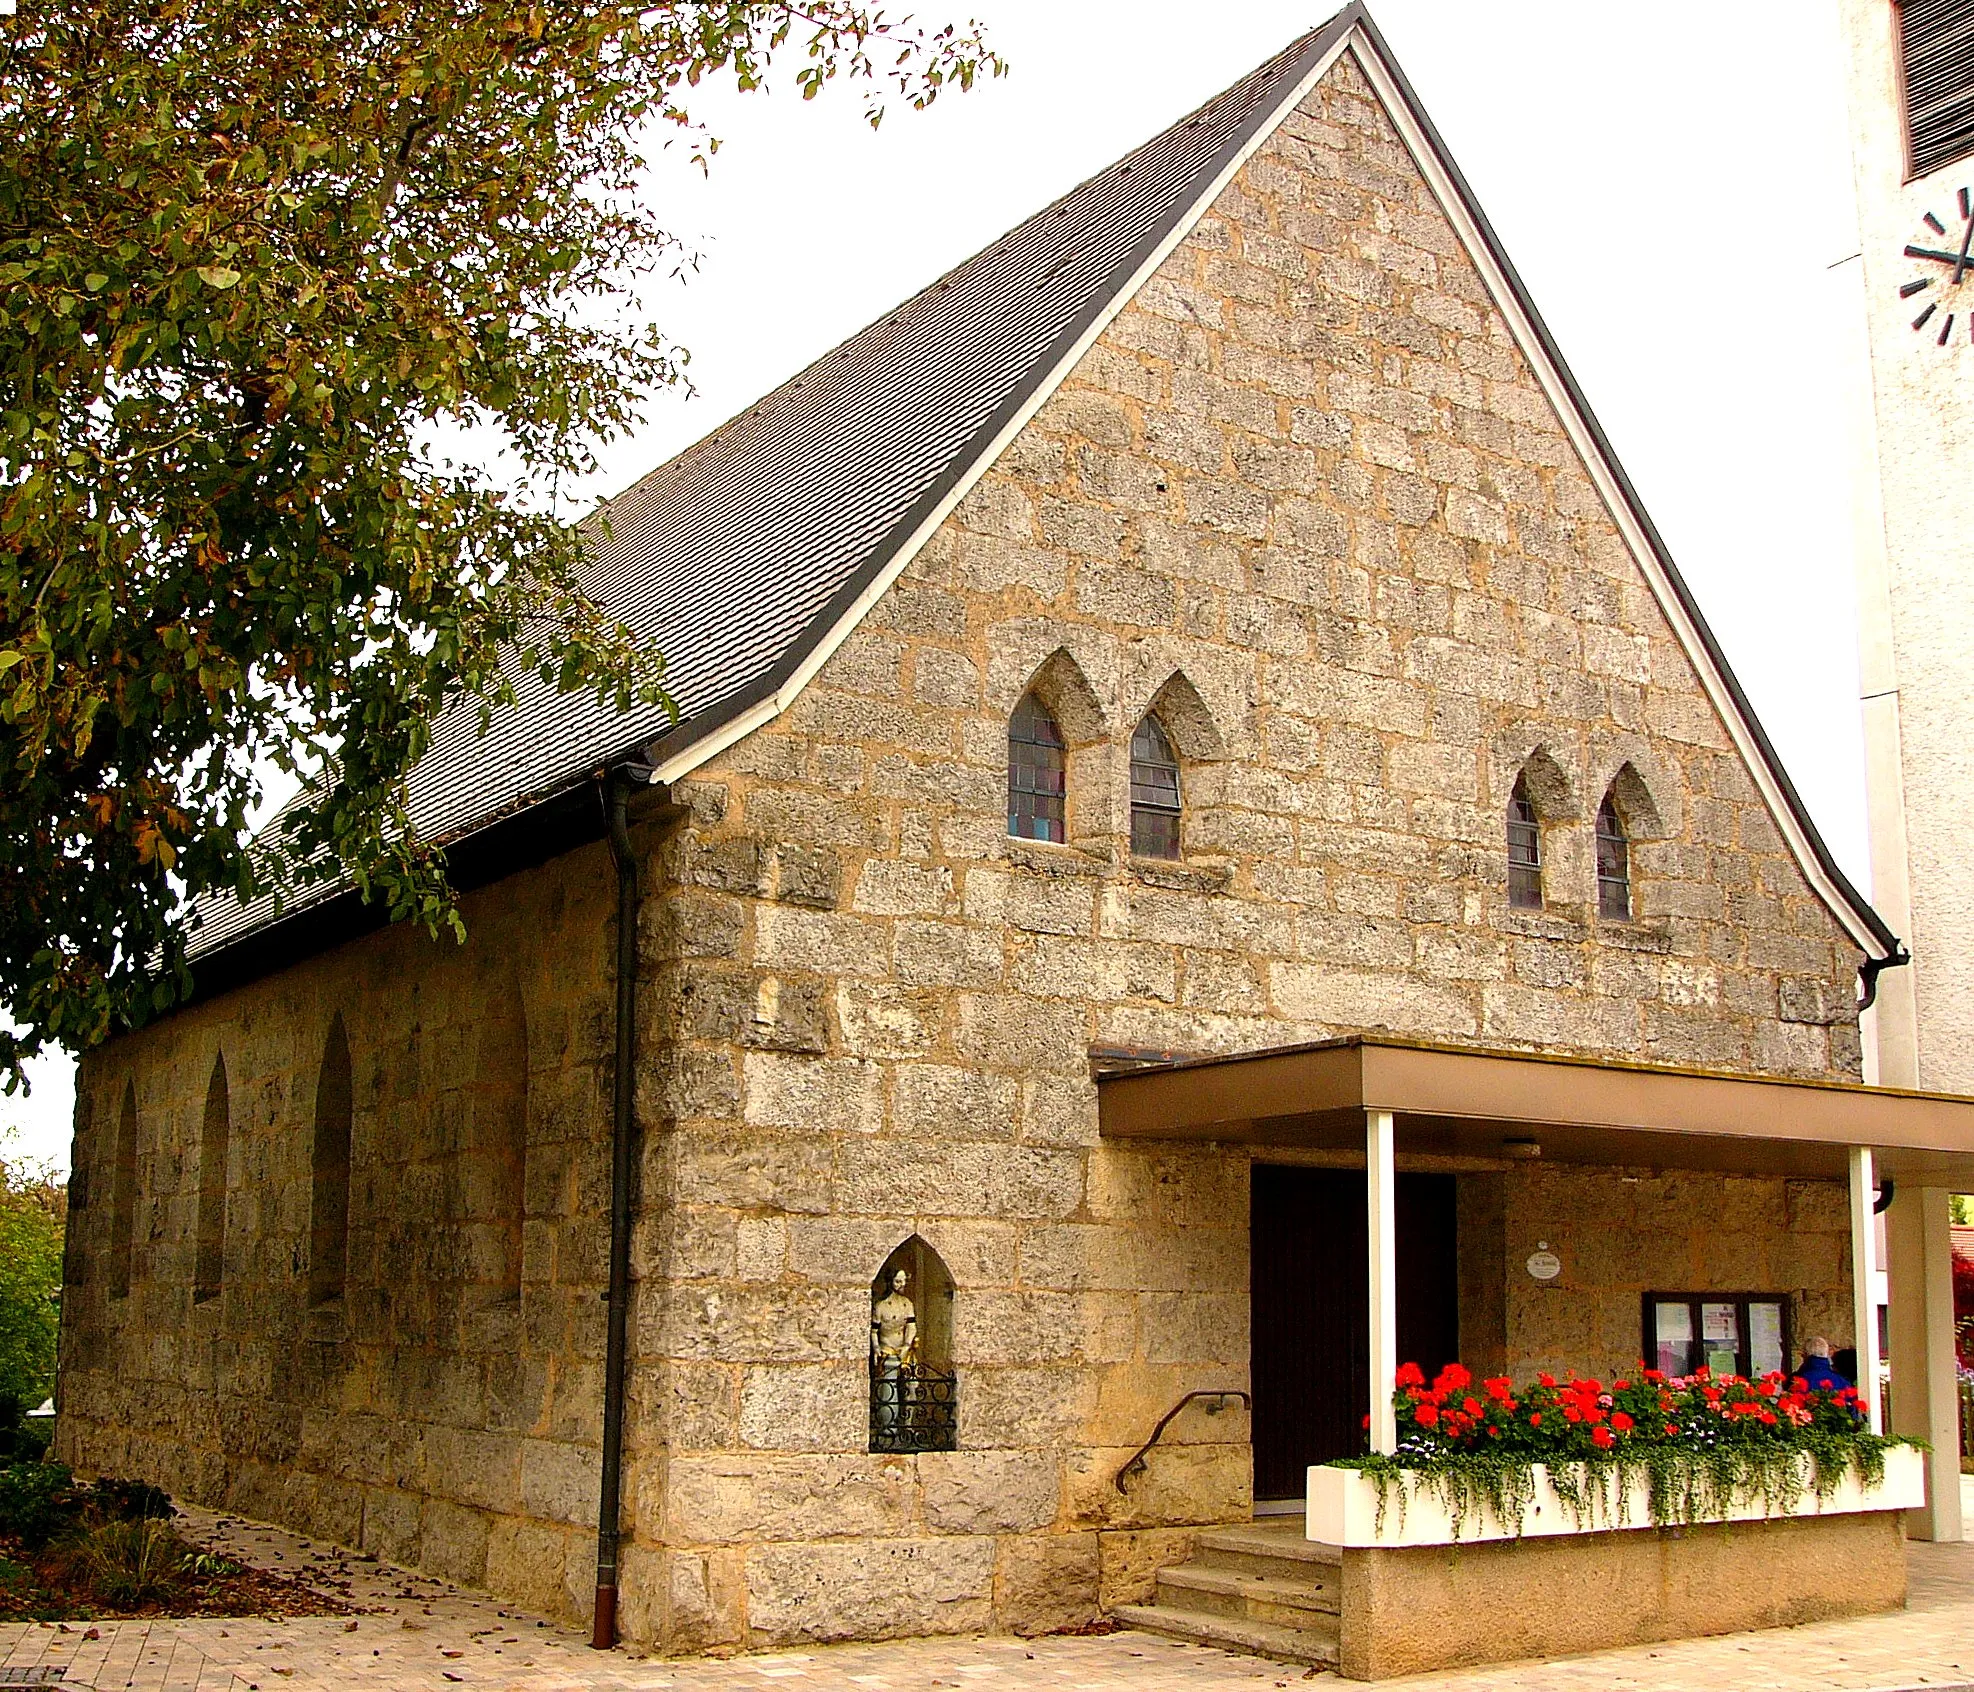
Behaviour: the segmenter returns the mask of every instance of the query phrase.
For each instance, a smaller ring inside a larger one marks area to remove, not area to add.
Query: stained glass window
[[[1134,733],[1130,747],[1131,846],[1134,854],[1176,860],[1180,855],[1181,789],[1178,763],[1158,718],[1147,714]]]
[[[1629,921],[1632,913],[1628,839],[1611,797],[1607,794],[1598,812],[1596,828],[1596,847],[1599,913],[1602,918],[1613,921]]]
[[[1061,843],[1065,841],[1066,745],[1054,718],[1032,693],[1023,697],[1009,720],[1008,832],[1013,837]]]
[[[1514,907],[1540,909],[1543,902],[1540,831],[1535,811],[1528,795],[1525,780],[1518,778],[1512,793],[1507,812],[1508,885],[1510,904]]]

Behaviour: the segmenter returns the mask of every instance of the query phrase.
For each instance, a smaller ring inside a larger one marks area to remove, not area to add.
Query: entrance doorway
[[[1358,1171],[1255,1164],[1252,1169],[1250,1330],[1254,1489],[1256,1501],[1301,1499],[1306,1491],[1306,1467],[1366,1451],[1364,1419],[1369,1407],[1369,1285],[1366,1175]],[[1396,1185],[1398,1355],[1432,1375],[1458,1355],[1456,1177],[1401,1172]]]

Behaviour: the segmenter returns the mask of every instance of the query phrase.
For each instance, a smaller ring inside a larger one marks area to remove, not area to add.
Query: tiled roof
[[[1896,937],[1836,865],[1521,281],[1363,7],[1358,0],[1225,92],[1006,235],[607,504],[591,522],[587,590],[663,655],[678,722],[656,707],[627,713],[526,677],[482,738],[475,706],[449,712],[411,778],[411,814],[427,839],[457,843],[571,792],[602,766],[634,756],[690,762],[771,712],[955,492],[983,468],[1003,433],[1040,399],[1092,326],[1121,304],[1149,259],[1203,210],[1207,191],[1282,118],[1308,78],[1347,40],[1395,103],[1400,123],[1517,328],[1518,341],[1600,475],[1649,581],[1742,749],[1799,866],[1835,917],[1871,956],[1902,956]],[[204,901],[192,956],[208,959],[276,922],[273,902]],[[318,905],[343,890],[326,886],[308,900]],[[255,956],[280,958],[263,938]]]
[[[585,694],[561,694],[530,676],[481,738],[476,707],[449,712],[411,778],[411,814],[428,839],[450,841],[561,790],[657,739],[672,748],[702,737],[781,684],[993,439],[1249,138],[1272,118],[1351,22],[1347,12],[1293,44],[1231,88],[1013,230],[613,500],[592,521],[588,592],[665,656],[665,683],[681,714],[676,728],[661,708],[621,713]],[[272,900],[245,906],[226,898],[205,906],[193,956],[207,955],[274,918]]]

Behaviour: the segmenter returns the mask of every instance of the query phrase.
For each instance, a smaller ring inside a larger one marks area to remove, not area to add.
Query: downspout
[[[624,1388],[626,1371],[633,1177],[635,1153],[636,991],[639,890],[638,866],[628,832],[627,811],[632,776],[621,768],[610,773],[606,793],[609,845],[617,876],[616,1008],[606,1349],[593,1648],[606,1651],[616,1644]]]
[[[1910,952],[1899,942],[1894,940],[1891,952],[1883,958],[1864,958],[1859,971],[1863,987],[1863,993],[1857,1005],[1857,1013],[1861,1015],[1873,1007],[1877,996],[1879,975],[1886,969],[1908,966],[1912,961]]]

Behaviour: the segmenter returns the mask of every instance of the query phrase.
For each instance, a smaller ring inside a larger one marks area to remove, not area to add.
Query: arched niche
[[[935,1250],[916,1233],[891,1251],[870,1283],[870,1450],[899,1453],[953,1449],[956,1443],[957,1387],[951,1351],[956,1290],[949,1271]]]
[[[518,1302],[522,1287],[528,1109],[528,1055],[525,1011],[518,984],[505,976],[489,986],[479,999],[472,1097],[472,1143],[468,1151],[465,1186],[467,1219],[472,1232],[465,1255],[480,1303]]]
[[[209,1081],[200,1138],[197,1232],[193,1297],[195,1303],[207,1302],[219,1294],[223,1277],[230,1132],[230,1090],[223,1052],[216,1054]]]
[[[339,1010],[332,1017],[317,1078],[311,1157],[310,1243],[308,1288],[311,1307],[342,1299],[346,1286],[353,1119],[353,1091],[351,1055],[344,1020]]]

